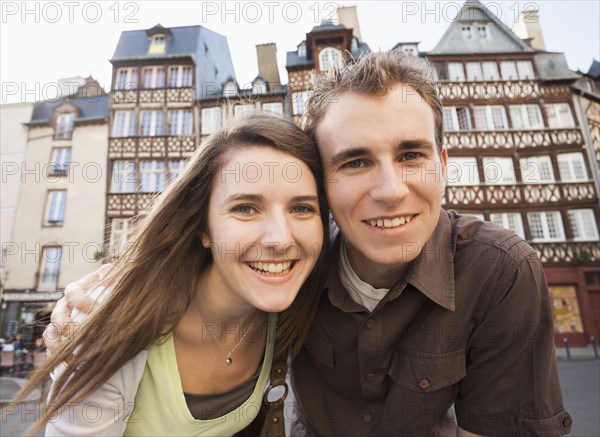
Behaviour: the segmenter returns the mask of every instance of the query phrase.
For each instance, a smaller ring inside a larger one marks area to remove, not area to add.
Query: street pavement
[[[578,360],[570,361],[558,360],[558,368],[564,403],[566,409],[574,419],[570,436],[583,437],[600,437],[600,360]]]
[[[565,406],[573,418],[571,437],[600,437],[600,360],[576,360],[570,361],[559,359],[558,368]],[[17,405],[7,403],[18,390],[24,379],[0,377],[0,395],[1,413],[0,436],[5,437],[22,436],[29,426],[39,419],[41,412],[40,404],[30,399],[39,399],[40,392],[33,393],[27,402]],[[43,432],[31,434],[35,437],[42,436]]]

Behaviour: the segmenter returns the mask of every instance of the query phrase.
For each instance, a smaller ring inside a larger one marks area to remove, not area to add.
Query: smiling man
[[[559,436],[569,433],[572,420],[563,407],[554,354],[551,304],[542,266],[531,246],[512,232],[474,218],[442,209],[447,153],[443,147],[442,106],[427,62],[398,52],[368,54],[340,71],[333,70],[317,84],[307,108],[306,131],[316,139],[326,173],[325,187],[331,211],[340,232],[335,232],[328,278],[310,333],[292,366],[293,386],[300,412],[298,421],[293,424],[292,435],[341,436]],[[85,281],[69,285],[52,318],[58,322],[68,310],[67,301],[85,290]],[[457,425],[448,421],[448,412],[456,412]]]
[[[339,71],[333,71],[317,83],[307,109],[307,131],[316,139],[327,175],[326,194],[339,232],[333,246],[331,268],[313,327],[303,349],[293,363],[294,388],[300,407],[302,428],[315,435],[411,436],[448,435],[443,427],[447,412],[454,403],[458,425],[452,432],[459,435],[563,435],[570,430],[571,419],[563,408],[553,348],[553,331],[550,301],[542,267],[534,251],[514,233],[474,218],[441,209],[448,152],[443,148],[442,109],[429,66],[422,60],[396,52],[369,54]]]

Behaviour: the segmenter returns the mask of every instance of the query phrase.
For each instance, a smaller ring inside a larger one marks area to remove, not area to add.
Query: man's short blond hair
[[[435,125],[435,135],[437,147],[441,150],[443,142],[443,109],[441,101],[438,95],[432,69],[426,60],[394,50],[392,51],[372,53],[362,55],[343,67],[333,66],[326,75],[318,77],[315,82],[311,97],[308,101],[304,127],[305,131],[314,139],[316,135],[317,127],[324,117],[330,105],[336,101],[336,97],[345,92],[351,91],[371,95],[385,95],[398,85],[403,84],[413,89],[433,110]]]

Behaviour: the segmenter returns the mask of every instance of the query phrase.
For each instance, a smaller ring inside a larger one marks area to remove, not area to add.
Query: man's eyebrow
[[[342,151],[332,156],[330,163],[332,165],[336,165],[340,163],[349,159],[367,155],[370,153],[368,148],[361,147],[357,147]]]
[[[397,147],[398,150],[402,150],[409,149],[413,150],[416,149],[424,149],[435,150],[435,146],[432,142],[425,140],[406,140],[400,142]]]
[[[260,195],[261,194],[241,193],[235,193],[233,194],[228,196],[224,199],[223,203],[226,204],[235,201],[244,200],[251,201],[260,202],[264,200],[264,196]]]

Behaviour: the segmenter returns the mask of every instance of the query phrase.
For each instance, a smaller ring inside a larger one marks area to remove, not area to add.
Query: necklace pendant
[[[232,364],[232,358],[229,356],[228,356],[225,361],[226,365],[229,366]]]

